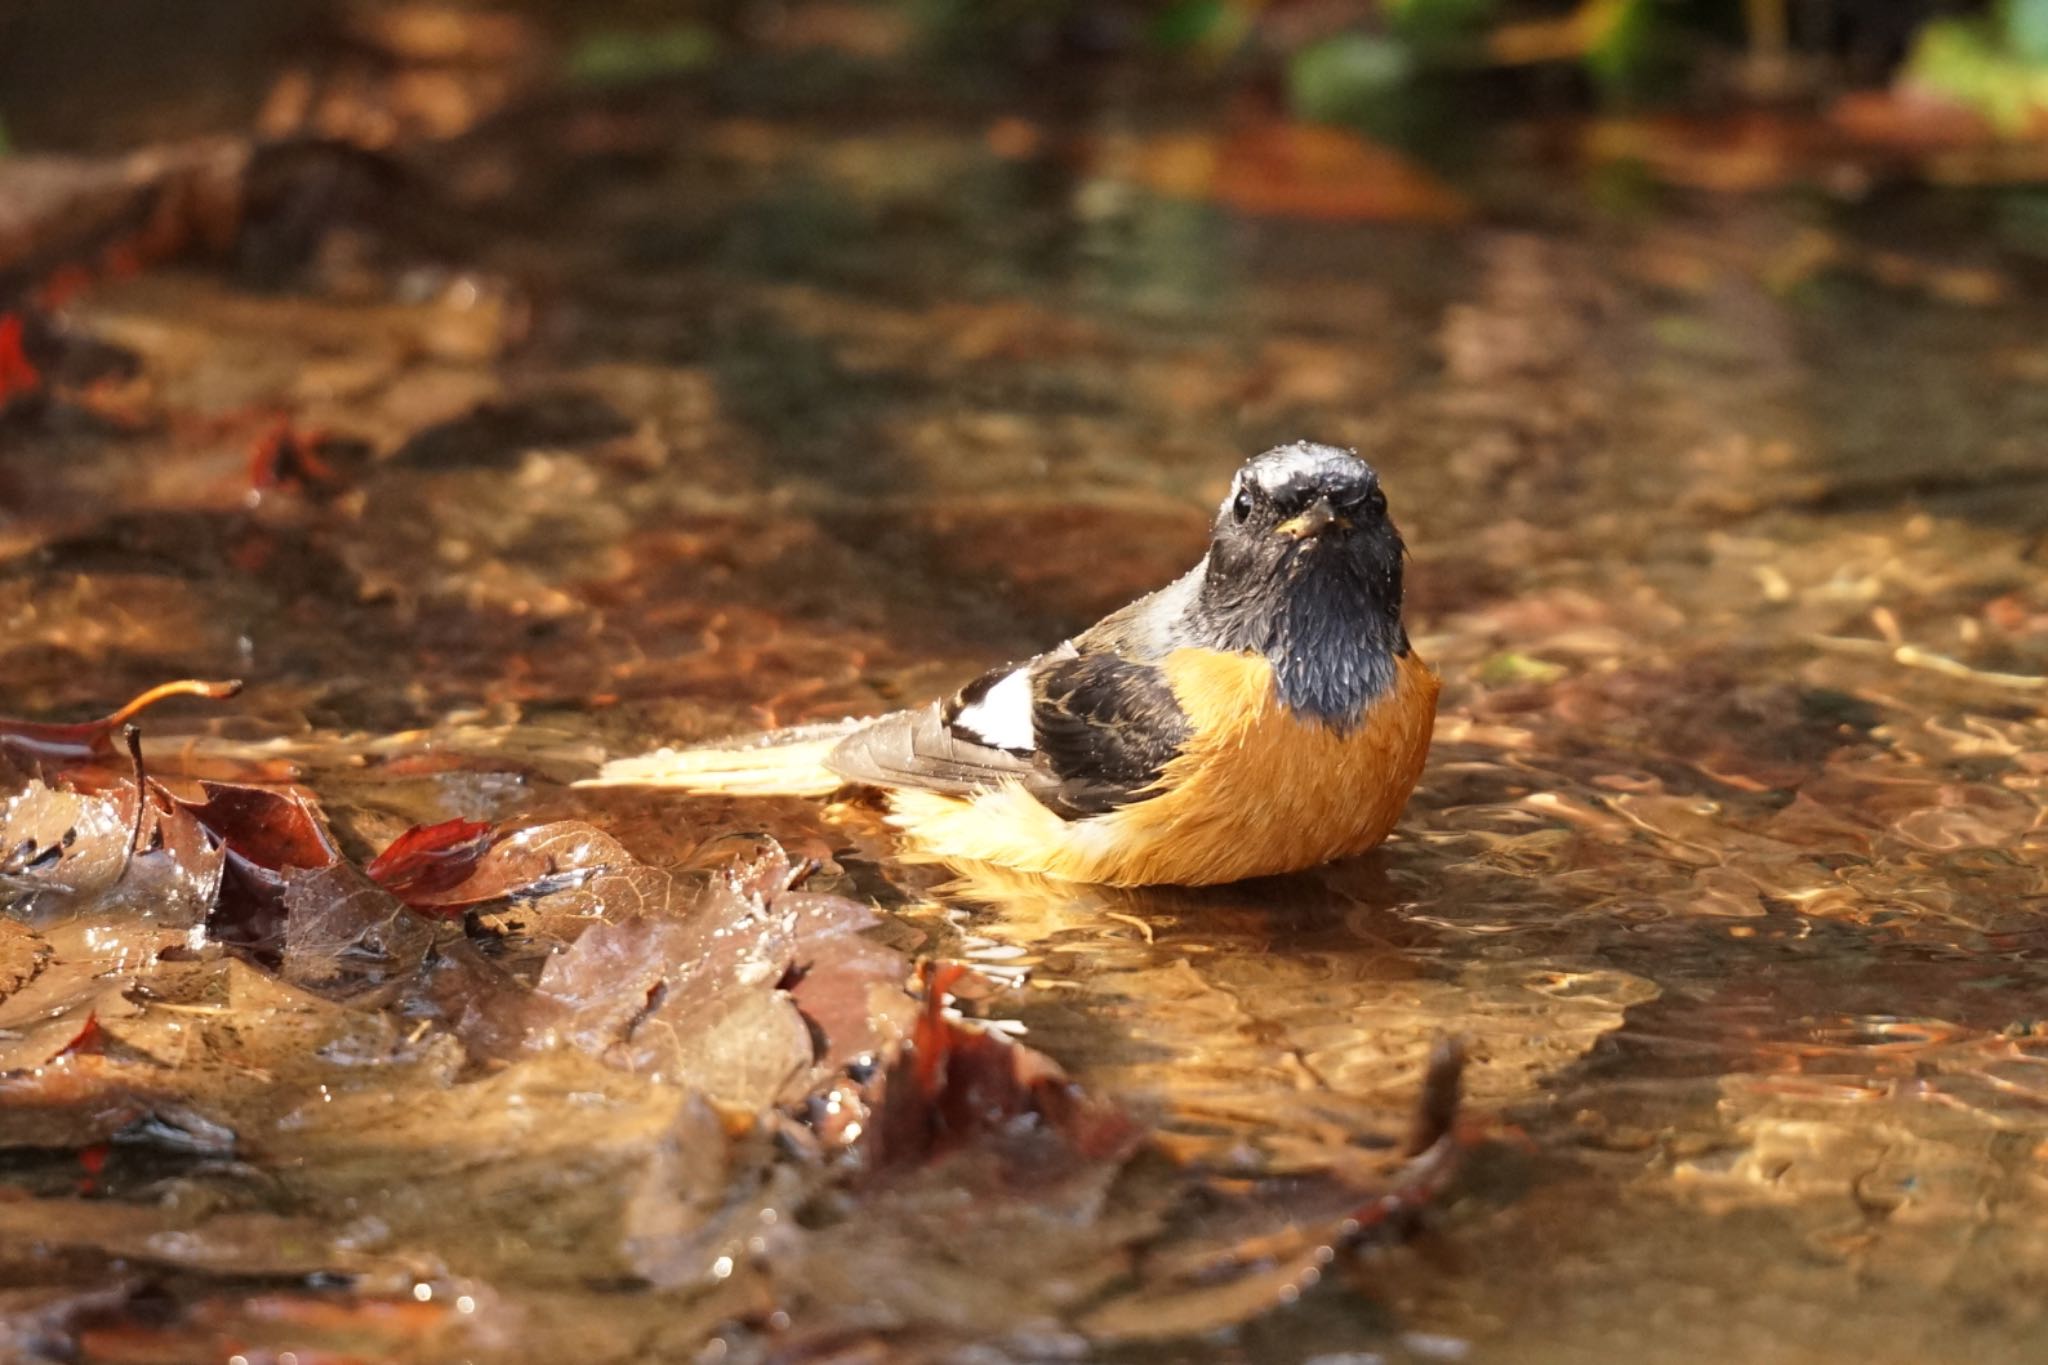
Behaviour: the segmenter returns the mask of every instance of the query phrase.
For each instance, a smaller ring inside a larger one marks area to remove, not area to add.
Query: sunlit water
[[[811,115],[749,89],[592,115],[582,138],[528,131],[505,184],[486,147],[467,169],[507,239],[485,238],[474,277],[415,276],[416,304],[255,294],[204,275],[163,274],[97,293],[81,316],[147,358],[166,402],[218,417],[278,405],[378,451],[325,512],[289,494],[241,505],[248,425],[111,434],[82,421],[11,433],[0,471],[0,683],[7,713],[98,707],[162,676],[247,676],[252,691],[214,738],[284,742],[362,847],[417,818],[583,810],[666,862],[731,829],[766,829],[838,861],[937,948],[1028,976],[1017,1015],[1082,1081],[1155,1117],[1178,1148],[1253,1171],[1324,1167],[1406,1108],[1436,1035],[1470,1041],[1470,1101],[1497,1137],[1424,1248],[1206,1350],[1273,1360],[1358,1349],[1400,1361],[2032,1361],[2048,1353],[2048,1040],[2048,716],[2048,311],[2025,264],[1954,226],[1912,239],[1905,272],[1862,269],[1893,217],[1787,199],[1662,204],[1618,218],[1526,189],[1457,228],[1263,220],[1158,192],[1145,170],[1152,125],[1115,101],[1046,118],[1036,149],[991,151],[989,108]],[[1353,867],[1213,892],[1111,892],[902,869],[866,814],[561,790],[603,752],[891,706],[1044,646],[1193,562],[1210,508],[1241,456],[1297,436],[1354,445],[1379,465],[1413,554],[1409,628],[1446,683],[1432,764],[1394,842]],[[501,362],[493,278],[521,277],[539,300],[534,340]],[[1988,302],[1948,303],[1920,283],[1958,265],[1999,280]],[[1791,269],[1814,232],[1851,244],[1828,269]],[[439,727],[439,762],[396,734]]]

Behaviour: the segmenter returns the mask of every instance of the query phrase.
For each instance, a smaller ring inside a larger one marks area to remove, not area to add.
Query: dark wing
[[[876,786],[921,788],[953,795],[971,795],[1009,781],[1017,781],[1058,815],[1070,819],[1103,813],[1142,798],[1187,738],[1188,725],[1161,670],[1107,653],[1080,655],[1065,647],[1020,667],[991,670],[950,699],[878,719],[838,744],[827,757],[827,766],[851,781]]]
[[[1067,816],[1099,814],[1144,798],[1185,743],[1191,729],[1164,673],[1154,665],[1132,661],[1115,654],[1092,652],[1045,660],[1035,672],[1033,718],[1041,764],[1055,783],[1051,791],[1037,793],[1054,809]]]

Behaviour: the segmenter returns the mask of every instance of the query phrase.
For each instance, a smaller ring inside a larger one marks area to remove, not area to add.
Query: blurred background
[[[997,1004],[1084,1085],[1154,1123],[1175,1210],[1250,1190],[1265,1202],[1391,1149],[1438,1035],[1470,1039],[1469,1110],[1492,1137],[1419,1253],[1178,1297],[1105,1324],[1052,1297],[1023,1309],[984,1248],[1030,1247],[1034,1285],[1071,1288],[1142,1234],[1100,1210],[993,1237],[968,1213],[905,1212],[895,1251],[774,1264],[806,1349],[1336,1362],[2030,1362],[2048,1358],[2048,1040],[2048,719],[2048,0],[857,0],[475,4],[342,0],[0,0],[0,716],[92,717],[167,677],[244,678],[231,708],[172,701],[149,718],[154,761],[304,783],[358,860],[425,822],[589,820],[656,867],[705,867],[763,829],[889,914],[891,941],[1032,981]],[[1192,565],[1230,473],[1250,453],[1299,437],[1355,446],[1379,466],[1410,551],[1408,627],[1445,682],[1433,761],[1396,840],[1355,868],[1201,895],[957,881],[900,863],[872,811],[569,788],[609,754],[906,704],[1038,650]],[[788,1348],[760,1314],[724,1335],[559,1250],[630,1245],[630,1221],[464,1227],[461,1183],[427,1206],[404,1183],[423,1150],[472,1179],[456,1124],[351,1170],[412,1212],[399,1248],[491,1282],[484,1325],[367,1291],[344,1312],[316,1274],[267,1299],[197,1255],[81,1358],[216,1360],[223,1340],[391,1359],[529,1359],[512,1324],[549,1319],[603,1360]],[[166,1218],[281,1203],[336,1266],[360,1226],[305,1170],[277,1164],[223,1205],[188,1200]],[[76,1153],[49,1137],[12,1167],[69,1192]],[[1263,1266],[1268,1226],[1198,1232]],[[153,1168],[115,1191],[166,1208]],[[117,1259],[135,1244],[86,1228],[80,1245]]]

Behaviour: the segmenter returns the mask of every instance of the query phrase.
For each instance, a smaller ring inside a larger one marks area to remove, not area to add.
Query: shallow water
[[[1055,108],[1022,103],[1036,141],[990,137],[1005,108],[896,91],[817,111],[769,75],[558,112],[448,152],[447,181],[492,221],[459,269],[413,266],[397,303],[342,287],[268,294],[203,271],[166,270],[92,292],[78,317],[144,358],[169,421],[123,431],[75,418],[9,431],[0,469],[0,714],[91,713],[167,675],[248,678],[232,720],[190,707],[151,731],[156,745],[295,761],[361,848],[418,819],[582,813],[664,864],[746,829],[825,853],[933,947],[1030,976],[1020,1019],[1081,1081],[1156,1118],[1175,1147],[1256,1172],[1328,1168],[1407,1109],[1435,1036],[1469,1040],[1469,1097],[1496,1135],[1422,1246],[1200,1350],[1215,1358],[1559,1361],[2023,1361],[2048,1353],[2047,1244],[2048,711],[2048,303],[2036,265],[1991,234],[1997,203],[1920,197],[1850,207],[1795,195],[1603,208],[1566,170],[1538,180],[1501,153],[1470,222],[1407,226],[1258,217],[1160,191],[1149,153],[1192,126],[1109,82]],[[1106,892],[902,867],[865,811],[566,789],[600,755],[891,706],[1040,648],[1192,563],[1212,504],[1244,454],[1301,436],[1356,446],[1379,465],[1412,553],[1409,629],[1445,682],[1432,764],[1395,840],[1367,860],[1294,879],[1200,892]],[[270,409],[368,445],[334,497],[245,499],[245,449]],[[530,340],[509,346],[505,279],[534,300]],[[1996,285],[1972,303],[1928,287],[1962,270]]]

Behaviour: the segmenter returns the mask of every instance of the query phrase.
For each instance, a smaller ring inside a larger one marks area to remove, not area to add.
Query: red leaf
[[[0,316],[0,408],[12,398],[32,393],[41,388],[42,375],[26,354],[24,321],[19,314],[9,313]]]
[[[103,1032],[95,1012],[89,1012],[78,1033],[52,1056],[52,1060],[71,1055],[98,1051],[102,1044]]]
[[[46,723],[0,719],[0,748],[11,748],[34,757],[61,760],[83,759],[112,752],[112,738],[137,715],[162,700],[175,696],[196,696],[217,700],[234,697],[241,689],[240,681],[215,682],[180,680],[156,686],[134,698],[107,717],[76,723]],[[5,398],[4,355],[0,355],[0,400]]]
[[[341,858],[311,797],[295,788],[274,789],[203,781],[204,802],[179,804],[226,848],[227,860],[215,910],[207,924],[213,938],[269,957],[281,951],[284,938],[286,873],[291,870],[317,870],[331,866]]]
[[[945,1013],[950,991],[972,973],[958,964],[942,964],[929,971],[924,1008],[908,1045],[887,1071],[866,1139],[870,1174],[920,1165],[973,1141],[1019,1132],[1018,1121],[1055,1137],[1071,1156],[1086,1162],[1121,1160],[1135,1148],[1143,1133],[1124,1112],[1087,1097],[1049,1057],[994,1033],[962,1024]]]
[[[430,903],[430,898],[457,886],[467,879],[497,838],[494,824],[457,819],[432,825],[412,827],[402,834],[365,868],[369,877],[416,910]]]
[[[309,795],[290,788],[280,790],[226,783],[202,782],[205,801],[180,803],[238,857],[272,873],[295,869],[311,870],[328,867],[341,857]]]

